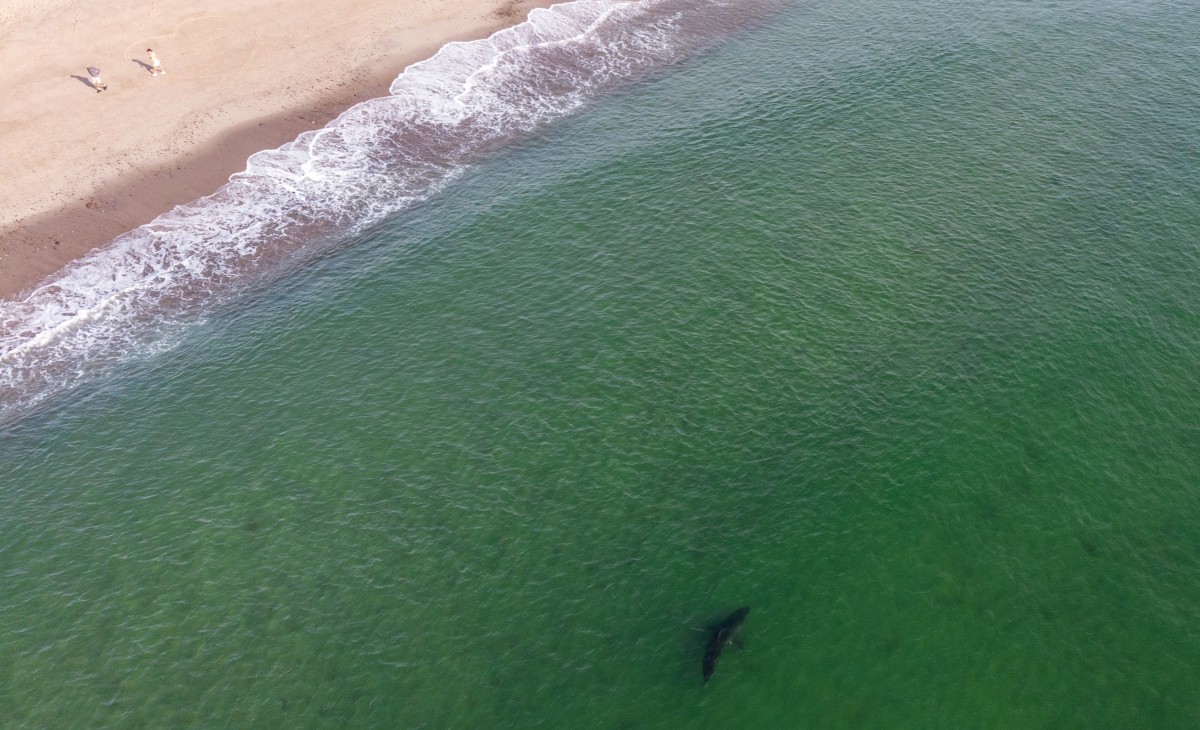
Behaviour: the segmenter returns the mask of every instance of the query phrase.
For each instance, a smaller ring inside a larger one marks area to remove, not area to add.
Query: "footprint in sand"
[[[257,30],[243,19],[235,16],[206,16],[181,22],[170,34],[145,38],[131,43],[125,50],[126,59],[140,64],[149,72],[149,66],[145,62],[145,48],[154,48],[171,78],[218,81],[234,76],[249,62],[257,46],[258,36]]]

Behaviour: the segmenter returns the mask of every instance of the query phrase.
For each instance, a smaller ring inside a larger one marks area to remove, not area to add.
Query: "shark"
[[[732,642],[737,631],[745,621],[749,611],[749,606],[738,609],[716,624],[711,630],[711,636],[704,655],[702,666],[703,682],[707,683],[713,674],[719,657],[725,646]]]

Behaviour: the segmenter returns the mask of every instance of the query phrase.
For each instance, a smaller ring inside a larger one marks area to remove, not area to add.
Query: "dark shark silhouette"
[[[736,632],[744,622],[749,612],[749,606],[740,608],[729,615],[711,629],[712,633],[704,655],[702,667],[703,680],[706,684],[713,674],[718,659],[724,647],[733,641]]]

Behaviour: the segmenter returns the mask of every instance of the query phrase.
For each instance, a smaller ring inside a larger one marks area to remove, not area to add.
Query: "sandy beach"
[[[409,64],[431,56],[448,41],[478,39],[524,19],[532,9],[553,4],[547,0],[399,0],[355,0],[333,4],[306,0],[209,0],[103,1],[86,5],[62,0],[8,0],[0,10],[0,64],[9,79],[8,99],[0,112],[0,158],[5,161],[0,194],[0,298],[15,299],[64,265],[178,205],[215,191],[255,152],[284,144],[306,130],[319,128],[356,102],[386,95],[390,82]],[[108,89],[98,94],[87,79],[86,66],[98,66]],[[145,49],[155,49],[167,74],[152,77]]]

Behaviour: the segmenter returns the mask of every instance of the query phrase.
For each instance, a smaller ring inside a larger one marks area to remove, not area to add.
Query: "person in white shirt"
[[[162,66],[159,58],[155,52],[151,49],[147,47],[146,51],[148,55],[150,67],[151,75],[155,76],[166,73]]]

